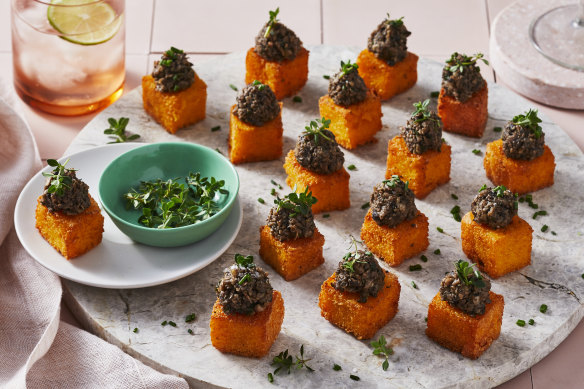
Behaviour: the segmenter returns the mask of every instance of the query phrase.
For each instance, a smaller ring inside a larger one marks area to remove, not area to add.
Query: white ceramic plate
[[[218,258],[232,243],[241,227],[243,212],[238,197],[230,215],[220,229],[207,238],[192,245],[174,248],[158,248],[135,243],[120,231],[103,211],[105,222],[102,243],[85,254],[68,261],[46,242],[36,228],[34,214],[38,198],[42,192],[46,180],[39,171],[25,186],[18,199],[15,211],[15,228],[20,241],[29,254],[43,266],[63,277],[86,285],[109,288],[135,288],[151,286],[170,282],[198,271]],[[125,152],[144,144],[141,143],[124,143],[97,147],[60,159],[61,163],[69,157],[68,166],[77,169],[78,177],[88,184],[91,196],[99,202],[98,189],[98,181],[104,168],[114,159]],[[50,171],[49,166],[43,170]]]

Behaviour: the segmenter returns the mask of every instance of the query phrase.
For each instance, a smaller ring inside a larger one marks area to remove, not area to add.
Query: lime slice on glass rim
[[[47,12],[47,18],[52,27],[62,34],[61,38],[76,44],[85,45],[94,45],[106,42],[112,38],[118,31],[120,27],[122,19],[110,5],[96,0],[52,0]]]

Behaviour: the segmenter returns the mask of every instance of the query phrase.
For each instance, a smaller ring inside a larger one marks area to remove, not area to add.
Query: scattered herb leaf
[[[329,218],[330,216],[330,214],[326,213],[327,214],[323,214],[323,218]]]
[[[293,192],[287,195],[281,199],[278,197],[274,200],[274,204],[278,205],[278,210],[283,208],[293,211],[290,215],[291,217],[295,217],[296,215],[301,214],[306,216],[312,208],[313,203],[314,205],[318,200],[312,196],[312,192],[309,192],[309,188],[307,186],[304,192],[298,193],[295,192],[295,187]]]
[[[339,365],[335,363],[333,366],[333,370],[335,371],[339,371],[342,370],[342,367]]]
[[[134,334],[135,333],[138,333],[139,331],[137,327],[133,329]]]
[[[104,130],[104,134],[108,135],[115,140],[107,144],[117,143],[121,143],[134,140],[141,136],[137,134],[127,136],[125,132],[127,126],[129,122],[129,118],[122,117],[117,120],[113,118],[109,118],[107,119],[110,126],[109,128]]]
[[[172,321],[168,321],[168,324],[173,327],[177,327],[176,323]]]
[[[416,264],[414,265],[410,265],[409,267],[409,271],[418,271],[422,270],[422,265],[420,264]]]
[[[441,253],[440,249],[435,249],[433,253],[436,255],[440,255]]]
[[[481,150],[477,149],[473,149],[472,152],[472,153],[476,155],[480,155],[482,153]]]
[[[355,381],[360,381],[360,377],[352,374],[348,377],[351,377],[349,378]]]
[[[366,209],[370,207],[370,203],[368,202],[365,203],[361,205],[361,209]]]
[[[458,200],[458,196],[455,194],[451,194],[451,196],[454,200]]]
[[[493,130],[495,132],[500,132],[502,131],[502,127],[494,127]]]
[[[264,34],[264,37],[267,38],[270,34],[273,27],[278,21],[277,17],[279,13],[279,7],[277,7],[275,11],[269,11],[269,20],[267,24],[267,28]]]
[[[66,188],[70,188],[72,184],[72,178],[65,173],[75,171],[75,169],[71,169],[65,168],[69,160],[68,158],[62,166],[57,160],[53,159],[48,159],[47,162],[48,165],[54,168],[51,172],[43,172],[42,175],[50,179],[50,185],[47,190],[48,193],[54,193],[60,196],[63,195]]]
[[[476,64],[479,59],[487,65],[490,63],[485,59],[483,53],[478,53],[472,56],[461,55],[462,58],[458,58],[459,52],[454,52],[446,63],[449,67],[448,70],[452,73],[459,71],[462,73],[466,67],[477,65]]]
[[[186,322],[188,323],[194,321],[196,318],[196,314],[194,313],[187,315],[185,319],[185,323]]]
[[[300,103],[302,102],[302,98],[299,96],[294,96],[292,100],[293,100],[294,103]]]
[[[385,337],[382,334],[377,341],[372,341],[370,346],[374,347],[373,354],[381,357],[385,358],[382,364],[382,368],[385,372],[388,369],[389,365],[388,357],[394,353],[393,349],[387,345]]]
[[[229,86],[232,90],[237,91],[238,91],[238,88],[233,84],[229,84]]]
[[[414,289],[418,289],[417,284],[413,281],[411,281],[411,284]]]
[[[357,170],[356,166],[353,164],[350,165],[346,168],[351,171],[353,171]]]
[[[430,93],[430,97],[432,98],[436,98],[439,97],[440,93],[439,91],[433,91]]]
[[[166,320],[162,322],[161,325],[162,326],[166,326],[168,323]]]
[[[535,323],[534,319],[531,319],[528,321],[529,325],[534,325]]]
[[[547,312],[548,306],[546,304],[542,304],[539,309],[540,312],[544,314]]]
[[[441,233],[444,233],[444,230],[440,227],[436,227],[437,231]]]
[[[214,126],[216,127],[212,127],[211,130],[213,132],[215,132],[221,130],[221,126]]]
[[[546,232],[549,228],[548,226],[544,224],[541,228],[541,232]]]
[[[524,320],[520,319],[518,321],[517,319],[516,325],[521,326],[519,327],[524,327],[526,323]]]
[[[260,198],[257,199],[258,202],[262,204],[265,204],[265,200],[264,199],[260,197]]]
[[[548,214],[547,211],[543,210],[542,210],[535,212],[533,216],[533,219],[535,219],[539,216],[546,216]]]
[[[513,124],[521,126],[532,131],[537,140],[543,135],[542,127],[538,124],[543,121],[537,116],[538,110],[530,109],[524,114],[520,114],[512,118],[512,122]]]
[[[305,131],[302,133],[313,135],[315,143],[318,144],[320,137],[321,137],[329,141],[333,141],[328,135],[324,134],[324,130],[329,128],[331,121],[330,119],[326,119],[323,117],[320,119],[310,121],[309,125],[305,127]]]
[[[323,75],[323,78],[327,80],[331,79],[330,78],[330,76],[328,75]]]
[[[463,260],[458,260],[455,264],[455,268],[459,278],[465,285],[474,285],[480,288],[484,287],[485,283],[482,275],[479,271],[474,268],[475,264],[470,264]],[[474,273],[474,279],[469,277]]]
[[[427,262],[428,260],[428,259],[425,255],[421,255],[421,257],[420,257],[423,262]]]

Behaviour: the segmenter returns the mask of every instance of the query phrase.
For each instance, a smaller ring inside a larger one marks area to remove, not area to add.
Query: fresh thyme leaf
[[[417,284],[413,281],[411,281],[411,284],[414,289],[418,289]]]
[[[542,210],[535,212],[533,216],[533,219],[535,219],[539,216],[544,216],[548,215],[547,211],[543,210]]]
[[[473,149],[472,152],[472,153],[476,155],[480,155],[482,153],[481,150],[477,149]]]
[[[454,200],[458,200],[458,196],[455,194],[451,194],[451,196]]]
[[[235,260],[236,264],[242,267],[247,268],[255,267],[254,260],[252,255],[244,256],[236,252],[235,256]]]
[[[302,98],[299,96],[294,96],[292,100],[295,103],[300,103],[302,102]]]
[[[537,116],[538,113],[538,109],[529,109],[525,114],[521,114],[516,116],[512,118],[512,123],[531,130],[536,138],[539,139],[543,134],[542,127],[538,124],[543,121]]]
[[[361,209],[366,209],[370,207],[370,203],[368,202],[365,203],[361,205]]]
[[[305,130],[302,134],[308,134],[313,136],[316,144],[318,144],[320,137],[321,137],[329,141],[333,140],[327,135],[323,133],[324,130],[329,128],[331,121],[330,119],[325,119],[323,116],[321,119],[313,120],[310,122],[308,126],[305,126]]]
[[[278,210],[283,208],[292,211],[292,213],[290,213],[290,217],[294,217],[299,214],[306,216],[311,210],[313,204],[317,203],[318,200],[312,196],[312,192],[309,191],[309,187],[306,187],[304,192],[298,193],[295,192],[296,188],[294,188],[294,191],[283,198],[278,197],[274,200],[274,204],[278,205]]]
[[[161,326],[166,326],[168,323],[165,319],[161,324]]]
[[[188,323],[194,321],[196,318],[196,314],[194,313],[187,315],[185,319],[185,323],[186,322]]]
[[[409,267],[409,271],[418,271],[422,270],[422,265],[418,264],[414,265],[410,265]]]
[[[335,363],[333,366],[333,370],[335,371],[339,371],[342,370],[342,367],[339,365]]]
[[[289,375],[293,366],[296,370],[300,369],[305,368],[310,372],[314,372],[314,369],[307,365],[311,358],[305,358],[303,345],[301,345],[300,350],[300,356],[293,356],[288,353],[288,349],[280,353],[274,357],[271,363],[272,366],[277,366],[273,373],[275,375],[282,371],[286,370]]]
[[[430,93],[430,97],[432,98],[436,98],[439,97],[440,93],[439,91],[434,91]]]
[[[265,89],[266,85],[257,80],[254,80],[252,84],[254,86],[258,86],[257,90],[262,91]]]
[[[357,170],[356,166],[353,164],[350,165],[346,168],[351,171],[353,171]]]
[[[283,187],[275,181],[272,179],[271,181],[272,185],[277,186],[279,190],[283,189]]]
[[[469,265],[469,263],[463,260],[458,260],[455,264],[455,268],[459,278],[464,284],[469,285],[473,285],[481,288],[485,286],[485,283],[482,275],[479,271],[474,268],[475,264]],[[474,278],[471,278],[471,275],[474,275]]]
[[[213,132],[215,132],[221,130],[221,126],[214,126],[216,127],[212,127],[211,130]]]
[[[49,186],[46,191],[49,193],[54,193],[59,196],[63,196],[66,189],[71,187],[72,183],[72,178],[65,173],[72,172],[76,169],[69,169],[65,167],[69,161],[68,159],[61,165],[57,160],[53,159],[48,159],[47,162],[48,165],[55,168],[50,172],[44,172],[41,174],[45,177],[49,178]]]
[[[446,62],[448,66],[448,70],[452,73],[454,73],[458,71],[463,72],[465,68],[476,65],[477,61],[481,60],[481,61],[487,65],[490,63],[485,59],[483,53],[478,53],[471,56],[461,55],[462,58],[458,58],[459,52],[454,52],[451,56]]]
[[[358,247],[358,243],[362,243],[358,241],[351,235],[351,244],[348,251],[343,257],[344,261],[342,265],[345,269],[351,273],[355,272],[354,271],[354,267],[355,263],[365,263],[365,261],[361,260],[362,256],[362,253],[359,253]],[[349,251],[353,248],[354,247],[353,251]]]
[[[428,259],[425,255],[421,255],[420,259],[424,262],[427,262],[428,260]]]
[[[558,234],[554,231],[551,231],[551,234],[555,236]]]
[[[427,99],[422,102],[417,102],[413,104],[416,109],[411,115],[411,118],[416,118],[419,114],[423,115],[419,118],[415,119],[415,122],[419,123],[428,120],[433,120],[437,121],[437,119],[433,119],[432,116],[431,112],[428,108],[430,101],[431,100]]]
[[[269,20],[267,24],[267,28],[264,34],[264,37],[267,38],[270,34],[273,27],[278,21],[277,17],[279,13],[279,7],[277,7],[275,11],[269,11]]]
[[[269,382],[272,383],[274,382],[274,379],[272,373],[268,373],[267,376]]]
[[[326,213],[328,214],[323,214],[322,218],[323,217],[324,218],[329,218],[330,216],[330,214]]]
[[[382,334],[377,341],[371,341],[371,345],[374,349],[372,354],[385,358],[384,362],[382,364],[382,368],[385,372],[388,368],[389,364],[388,360],[389,356],[394,353],[393,349],[387,345],[385,337]]]
[[[343,61],[341,61],[341,70],[344,76],[350,73],[355,70],[357,70],[359,66],[355,63],[351,63],[351,62],[349,59],[346,63]]]
[[[528,325],[534,325],[535,323],[534,319],[530,319],[528,323],[530,324]]]
[[[436,227],[437,231],[441,233],[444,233],[444,230],[440,227]]]
[[[222,155],[224,154],[217,148],[215,148],[215,151]]]
[[[187,331],[190,335],[194,335],[194,333],[192,329],[188,329]]]
[[[133,329],[134,334],[135,333],[138,333],[139,331],[137,327]]]
[[[435,249],[433,253],[436,255],[440,255],[441,253],[440,249]]]
[[[349,378],[355,381],[360,381],[360,377],[352,374],[348,377],[351,377]]]
[[[539,309],[540,312],[544,314],[547,312],[548,306],[546,304],[542,304]]]
[[[172,321],[168,321],[168,324],[173,327],[177,327],[177,324],[176,323]]]
[[[264,199],[260,197],[260,198],[257,199],[258,202],[262,204],[265,204],[265,200]]]
[[[479,190],[479,193],[484,190],[487,189],[487,185],[485,184],[483,184]]]
[[[330,76],[328,75],[323,75],[323,78],[327,80],[331,79],[330,78]]]
[[[494,127],[493,130],[495,132],[500,132],[502,131],[502,127]]]
[[[516,324],[521,327],[524,327],[526,323],[524,320],[520,319],[518,320],[517,320]]]
[[[549,228],[550,227],[544,224],[541,228],[541,232],[546,232]]]
[[[460,210],[461,210],[459,206],[457,205],[455,205],[450,211],[450,212],[453,216],[453,217],[456,221],[461,222]]]
[[[271,188],[270,194],[273,196],[277,196],[277,193],[275,188]]]
[[[109,128],[104,130],[104,134],[109,135],[111,139],[115,140],[107,143],[109,144],[116,143],[121,143],[134,140],[140,137],[141,135],[135,134],[128,136],[125,131],[127,126],[129,122],[129,118],[122,117],[117,120],[113,118],[108,118]]]
[[[232,90],[237,91],[238,91],[238,88],[233,84],[229,84],[229,86]]]

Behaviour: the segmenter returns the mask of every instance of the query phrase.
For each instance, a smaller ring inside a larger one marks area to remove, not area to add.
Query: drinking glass
[[[539,52],[552,61],[564,67],[580,71],[584,71],[584,0],[580,0],[578,4],[560,6],[552,9],[539,16],[531,22],[529,29],[529,34],[531,41]]]
[[[52,114],[68,116],[80,115],[104,108],[121,96],[125,78],[125,0],[11,0],[11,14],[14,86],[20,97],[29,105]]]

